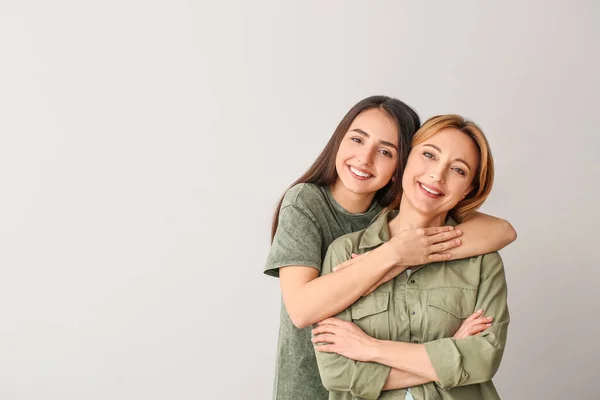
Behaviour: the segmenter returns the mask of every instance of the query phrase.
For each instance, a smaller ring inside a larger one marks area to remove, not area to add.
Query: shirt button
[[[418,344],[420,342],[417,340],[413,340],[414,345],[415,344]]]
[[[414,311],[410,314],[415,315],[415,312]]]
[[[416,281],[414,279],[409,282],[414,284]]]

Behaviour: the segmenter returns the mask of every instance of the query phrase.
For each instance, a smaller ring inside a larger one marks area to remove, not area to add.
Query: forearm
[[[516,232],[510,223],[505,220],[481,213],[477,212],[473,212],[466,216],[462,223],[455,228],[462,231],[461,241],[462,245],[448,250],[453,259],[460,259],[488,253],[499,250],[511,243],[516,239]]]
[[[284,302],[292,320],[297,327],[302,328],[338,314],[357,300],[383,276],[388,271],[394,266],[384,244],[353,264],[339,271],[321,276],[299,285],[282,288]]]
[[[371,357],[370,361],[390,366],[394,369],[398,369],[426,379],[426,382],[437,381],[438,377],[425,348],[423,344],[417,344],[401,342],[381,340],[375,340],[373,344]]]
[[[383,391],[398,389],[407,388],[424,384],[431,382],[431,380],[429,379],[404,370],[392,368],[389,375],[387,380],[383,388]]]

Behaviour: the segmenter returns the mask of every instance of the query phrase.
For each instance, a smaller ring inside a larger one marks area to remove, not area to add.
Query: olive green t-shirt
[[[278,277],[280,267],[293,265],[313,267],[320,271],[322,262],[329,246],[334,240],[343,235],[366,228],[382,210],[375,200],[365,213],[355,214],[349,213],[335,201],[328,187],[311,184],[298,184],[287,191],[281,206],[278,226],[264,270],[265,274]],[[324,400],[328,398],[328,391],[323,387],[317,366],[315,352],[311,339],[311,327],[301,329],[295,328],[282,302],[281,311],[279,337],[277,348],[275,381],[273,398],[277,400]]]

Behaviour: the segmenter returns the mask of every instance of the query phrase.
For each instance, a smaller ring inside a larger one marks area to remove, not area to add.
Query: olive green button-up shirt
[[[497,252],[475,257],[428,264],[414,268],[409,277],[405,272],[376,289],[373,293],[360,299],[336,317],[353,322],[369,335],[378,339],[417,343],[423,343],[440,381],[412,387],[411,393],[415,400],[448,399],[467,400],[500,399],[491,380],[500,365],[506,340],[509,317],[507,305],[507,288],[502,260]],[[333,400],[372,399],[405,399],[406,389],[382,391],[391,367],[371,362],[357,362],[336,354],[317,352],[317,360],[323,384],[330,392],[329,398]],[[331,273],[333,267],[351,258],[352,253],[361,254],[374,249],[390,239],[388,222],[396,213],[386,213],[381,216],[367,229],[343,236],[332,243],[326,255],[321,274]],[[452,337],[466,317],[481,307],[486,315],[494,317],[493,325],[480,334],[456,341]]]

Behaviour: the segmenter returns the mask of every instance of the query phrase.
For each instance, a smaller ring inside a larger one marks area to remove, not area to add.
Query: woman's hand
[[[464,321],[457,331],[453,336],[454,339],[460,339],[475,335],[481,332],[490,327],[493,319],[492,317],[483,316],[483,310],[480,309],[476,311]]]
[[[406,267],[451,259],[451,255],[445,251],[459,246],[461,242],[458,238],[462,233],[459,229],[455,229],[451,226],[442,226],[438,227],[422,228],[403,231],[391,238],[391,240],[383,245],[388,247],[396,264],[401,265]]]
[[[312,343],[325,343],[314,346],[316,350],[321,352],[336,353],[352,360],[367,362],[372,358],[372,346],[376,340],[365,333],[357,326],[354,323],[345,321],[333,317],[320,322],[317,327],[312,330],[313,336]]]

